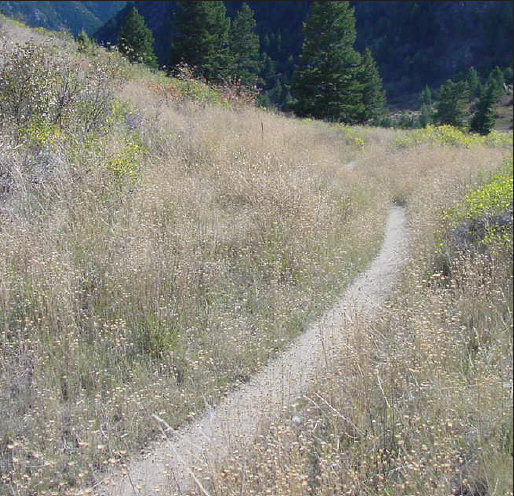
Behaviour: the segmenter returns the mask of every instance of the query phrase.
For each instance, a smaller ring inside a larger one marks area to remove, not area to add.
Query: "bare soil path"
[[[380,252],[366,272],[360,275],[347,289],[331,310],[309,328],[282,354],[247,383],[232,393],[214,410],[207,412],[204,417],[172,434],[169,440],[155,445],[148,455],[132,461],[128,466],[124,477],[114,477],[108,486],[97,488],[97,494],[116,496],[142,495],[146,496],[179,495],[195,486],[202,491],[201,482],[194,477],[190,468],[220,462],[236,449],[240,451],[248,448],[262,425],[279,416],[283,409],[291,404],[307,391],[311,382],[322,377],[330,354],[344,343],[344,335],[351,330],[351,324],[356,315],[371,317],[381,306],[397,279],[408,258],[409,234],[405,209],[392,205],[385,229],[385,238]]]

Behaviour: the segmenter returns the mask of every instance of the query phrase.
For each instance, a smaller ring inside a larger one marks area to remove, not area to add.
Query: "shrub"
[[[498,244],[512,244],[512,228],[513,182],[512,159],[498,172],[494,174],[486,184],[469,192],[465,197],[463,201],[445,211],[442,216],[444,222],[443,232],[439,234],[443,239],[439,245],[439,249],[463,251],[473,245],[481,251],[495,249]]]
[[[104,62],[98,61],[72,60],[49,53],[45,48],[29,42],[23,45],[15,45],[5,57],[0,66],[0,127],[17,129],[21,138],[33,139],[37,142],[46,142],[50,136],[55,136],[58,130],[64,133],[103,133],[110,124],[111,111],[114,98],[110,83],[112,83],[112,69]]]
[[[392,146],[401,148],[405,148],[424,144],[450,146],[469,148],[476,145],[484,145],[494,147],[512,147],[512,134],[502,134],[494,131],[486,136],[481,136],[467,133],[455,127],[448,125],[437,126],[427,125],[425,128],[412,131],[407,134],[403,134],[392,141]]]

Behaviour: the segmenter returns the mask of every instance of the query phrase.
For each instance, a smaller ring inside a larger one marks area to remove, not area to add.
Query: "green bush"
[[[467,133],[455,127],[448,125],[437,126],[427,125],[425,128],[412,131],[407,134],[403,134],[392,141],[392,146],[402,148],[427,144],[439,146],[441,145],[468,148],[477,145],[486,145],[492,147],[512,147],[513,139],[512,133],[508,134],[504,134],[493,131],[488,136],[483,136]]]
[[[469,249],[472,245],[480,251],[488,251],[496,249],[500,246],[512,245],[513,239],[512,220],[513,198],[513,181],[512,158],[495,174],[491,176],[487,183],[478,188],[471,190],[460,203],[442,213],[443,229],[438,235],[441,239],[438,245],[440,252],[462,248]]]
[[[22,140],[29,137],[29,141],[44,142],[60,133],[103,133],[112,122],[111,116],[114,97],[110,86],[112,69],[105,62],[72,60],[54,55],[42,46],[38,46],[29,42],[23,45],[17,45],[5,55],[4,59],[0,64],[0,126],[9,129],[17,129]]]

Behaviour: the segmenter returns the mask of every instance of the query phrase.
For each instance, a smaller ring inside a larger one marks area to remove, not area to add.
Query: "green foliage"
[[[466,113],[469,90],[468,86],[466,82],[454,82],[449,80],[441,88],[437,105],[437,110],[435,115],[435,119],[438,124],[454,126],[460,128],[464,127],[464,117]]]
[[[501,171],[493,175],[490,181],[483,186],[467,194],[464,202],[455,210],[457,219],[468,218],[487,215],[496,215],[511,207],[513,199],[513,179],[512,160]]]
[[[92,47],[93,43],[92,41],[84,30],[82,29],[79,33],[77,37],[77,41],[78,47],[79,52],[88,52]]]
[[[4,57],[0,65],[0,127],[4,126],[11,131],[17,131],[20,138],[34,144],[43,144],[54,140],[61,135],[69,135],[73,133],[103,133],[111,124],[111,112],[114,99],[112,90],[108,86],[112,76],[110,66],[98,60],[88,63],[86,70],[77,62],[51,55],[43,46],[38,46],[29,42],[23,45],[15,45]]]
[[[259,38],[254,31],[256,26],[253,12],[248,4],[244,3],[238,12],[231,26],[230,33],[230,49],[233,65],[233,75],[240,80],[242,85],[252,87],[256,85],[259,81],[258,75],[262,67],[262,61],[260,54]]]
[[[429,86],[427,85],[426,85],[421,93],[419,102],[421,110],[423,107],[423,105],[430,108],[432,105],[432,92]]]
[[[486,145],[492,147],[512,147],[513,139],[512,134],[504,134],[493,131],[486,136],[482,136],[475,134],[469,134],[458,128],[447,125],[439,126],[427,125],[426,128],[411,131],[407,134],[397,137],[392,141],[392,145],[396,147],[408,147],[428,144],[438,146],[443,145],[467,148],[477,145]]]
[[[232,62],[229,50],[229,33],[230,21],[226,14],[226,9],[222,1],[182,1],[176,2],[177,8],[174,17],[174,27],[175,33],[173,37],[169,59],[170,65],[176,67],[184,63],[193,68],[197,76],[203,77],[209,82],[219,82],[229,79],[231,72]]]
[[[470,67],[467,72],[466,77],[466,81],[468,85],[470,92],[471,96],[477,98],[481,96],[482,90],[482,86],[479,75],[474,67]]]
[[[382,88],[382,80],[380,76],[378,68],[370,50],[366,49],[363,54],[361,60],[361,65],[359,75],[359,80],[362,85],[362,102],[364,106],[364,110],[360,120],[361,122],[365,122],[378,119],[384,112],[384,108],[386,104],[386,98],[385,93]]]
[[[470,123],[470,130],[484,135],[488,134],[493,130],[495,121],[494,122],[495,103],[497,99],[496,93],[497,89],[496,84],[490,82],[486,88],[478,103],[476,111]]]
[[[479,240],[481,244],[491,247],[498,244],[513,243],[512,223],[501,224],[493,220],[508,212],[512,215],[513,195],[513,171],[511,159],[482,186],[469,192],[462,201],[454,207],[448,209],[441,215],[445,225],[444,232],[453,230],[469,221],[480,222],[484,224],[483,238]],[[440,242],[439,246],[441,249],[444,243]]]
[[[421,127],[425,127],[428,125],[433,123],[433,111],[431,107],[431,106],[424,104],[421,107],[421,114],[419,120]]]
[[[17,125],[24,125],[34,118],[42,118],[47,121],[55,121],[55,113],[52,109],[56,98],[54,87],[57,83],[57,78],[54,65],[46,56],[42,48],[31,43],[27,43],[23,46],[14,49],[11,53],[6,55],[0,67],[0,114],[2,122]]]
[[[140,165],[142,155],[146,152],[141,142],[135,134],[130,137],[127,137],[121,148],[114,154],[108,157],[105,164],[106,169],[113,174],[116,180],[121,184],[130,183],[128,184],[133,184],[137,182],[139,178]]]
[[[139,13],[135,7],[129,11],[120,32],[118,42],[119,51],[124,55],[132,62],[141,62],[151,67],[157,67],[157,60],[154,53],[154,38],[151,30],[147,28],[143,18]]]
[[[300,116],[352,123],[359,122],[365,110],[362,98],[363,84],[359,81],[360,57],[354,48],[356,35],[354,11],[349,2],[313,2],[311,16],[305,24],[305,38],[299,64],[293,76],[293,94],[296,99],[295,112]]]
[[[513,69],[512,67],[508,67],[504,69],[505,84],[513,84]]]
[[[499,94],[502,94],[504,92],[505,78],[503,73],[501,69],[497,66],[490,72],[488,79],[488,84],[489,84],[494,80],[497,84]]]

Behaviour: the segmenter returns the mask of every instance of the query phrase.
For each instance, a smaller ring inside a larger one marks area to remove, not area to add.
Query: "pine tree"
[[[499,87],[503,90],[505,83],[505,78],[502,70],[497,66],[491,71],[488,81],[489,82],[493,79],[497,81]]]
[[[420,108],[423,108],[423,106],[430,108],[432,105],[432,93],[430,88],[427,84],[422,91],[420,97],[419,104],[420,102]]]
[[[489,134],[494,127],[494,121],[495,103],[497,99],[496,94],[497,89],[495,84],[488,84],[478,103],[476,111],[470,123],[470,130],[484,135]]]
[[[382,82],[377,65],[373,58],[370,50],[366,49],[363,54],[361,60],[361,65],[358,78],[362,85],[362,101],[364,105],[364,110],[361,117],[361,122],[366,122],[379,117],[383,114],[386,101],[385,93],[382,88]]]
[[[481,94],[482,90],[482,86],[480,80],[479,74],[474,67],[470,67],[467,72],[466,76],[466,80],[472,97],[479,98]]]
[[[425,104],[422,104],[421,109],[421,114],[419,118],[419,123],[421,127],[425,127],[428,125],[433,123],[433,114],[432,107]]]
[[[317,1],[312,4],[311,16],[304,26],[305,38],[299,64],[293,76],[293,95],[296,99],[295,112],[300,116],[306,116],[348,123],[354,123],[360,120],[364,111],[362,99],[362,84],[359,80],[360,57],[354,48],[356,36],[354,10],[348,1]]]
[[[240,79],[243,86],[253,87],[260,81],[259,74],[262,62],[260,56],[260,44],[258,36],[254,31],[256,24],[253,12],[247,4],[244,2],[232,24],[230,31],[230,51],[232,56],[233,68],[233,74]]]
[[[268,96],[269,96],[271,102],[277,106],[280,106],[281,103],[283,98],[283,87],[279,79],[277,79],[275,84],[273,88],[268,92]]]
[[[283,110],[286,111],[290,111],[293,107],[294,103],[294,99],[293,98],[290,90],[288,89],[285,96],[282,106]]]
[[[490,73],[487,82],[487,86],[492,86],[496,89],[494,91],[495,97],[495,103],[501,95],[505,92],[504,85],[505,87],[505,78],[503,73],[497,65]]]
[[[513,82],[513,69],[512,67],[508,67],[504,69],[505,84],[512,84]]]
[[[213,81],[218,82],[228,79],[233,65],[229,51],[229,37],[230,21],[226,14],[226,9],[222,1],[178,1],[174,19],[175,34],[173,38],[170,53],[170,65],[174,66],[185,63],[194,68],[198,76],[205,78],[207,82]]]
[[[458,127],[464,127],[464,118],[467,106],[467,102],[469,91],[467,83],[463,81],[459,82],[454,82],[451,80],[447,80],[446,84],[441,88],[435,116],[435,120],[440,124],[446,124]]]
[[[84,29],[82,29],[77,36],[77,38],[78,48],[79,52],[87,52],[92,46],[92,42],[88,35],[87,34]]]
[[[119,51],[128,58],[131,62],[141,62],[153,67],[157,67],[157,60],[154,51],[154,38],[151,30],[147,28],[143,18],[134,6],[129,12],[120,31],[118,42]]]

